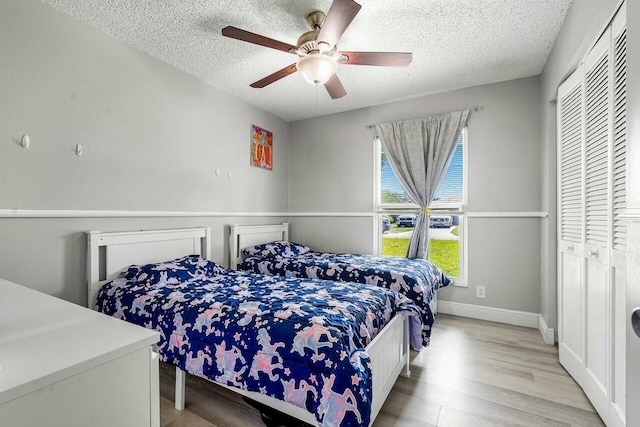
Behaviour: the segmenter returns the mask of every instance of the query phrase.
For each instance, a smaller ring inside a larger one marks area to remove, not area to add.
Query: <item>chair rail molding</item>
[[[93,218],[128,217],[349,217],[372,218],[381,214],[393,214],[395,213],[382,211],[372,212],[294,212],[233,211],[173,211],[151,210],[93,210],[71,209],[14,209],[0,209],[0,218]],[[457,214],[473,218],[548,218],[548,212],[534,212],[461,212]],[[451,215],[457,213],[445,212]],[[638,215],[640,219],[640,209]]]
[[[620,217],[629,221],[639,222],[640,220],[640,208],[627,208],[621,213]]]

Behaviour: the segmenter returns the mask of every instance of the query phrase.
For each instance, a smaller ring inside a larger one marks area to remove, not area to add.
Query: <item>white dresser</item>
[[[30,426],[152,426],[159,426],[158,357],[149,347],[158,341],[157,333],[13,283],[0,279],[0,426],[15,427]]]

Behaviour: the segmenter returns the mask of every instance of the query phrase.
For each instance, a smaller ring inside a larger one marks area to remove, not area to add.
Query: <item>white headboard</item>
[[[87,232],[88,242],[87,265],[88,291],[88,307],[93,309],[99,289],[105,282],[116,279],[122,270],[132,264],[144,264],[160,262],[177,258],[188,255],[198,255],[209,259],[210,251],[211,232],[210,228],[192,228],[190,229],[176,229],[122,232],[109,232],[91,231]]]
[[[289,223],[281,223],[283,224],[271,225],[245,226],[233,225],[231,228],[229,250],[230,248],[230,268],[237,269],[237,267],[242,261],[241,250],[247,247],[260,244],[281,240],[288,241],[289,231]]]

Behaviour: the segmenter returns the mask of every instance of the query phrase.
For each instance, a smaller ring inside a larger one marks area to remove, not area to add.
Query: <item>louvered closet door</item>
[[[610,426],[621,426],[625,425],[626,401],[626,323],[626,221],[619,217],[626,206],[626,167],[627,139],[626,106],[626,9],[623,5],[612,24],[612,43],[611,48],[613,64],[613,81],[612,136],[610,155],[611,161],[612,226],[610,266],[611,270],[612,312],[611,319],[612,329],[611,333],[612,341],[610,358],[612,362],[610,371],[612,380],[610,391]]]
[[[610,319],[611,296],[608,263],[610,243],[610,182],[609,151],[611,135],[611,112],[612,106],[611,85],[611,57],[610,53],[611,32],[609,28],[585,58],[585,196],[586,305],[586,374],[583,389],[604,421],[608,422],[609,405],[611,324]]]
[[[561,363],[580,385],[604,422],[610,427],[625,426],[626,322],[626,224],[620,216],[626,206],[627,127],[626,122],[626,48],[625,7],[624,2],[610,25],[586,56],[581,67],[559,88],[558,119],[559,151],[558,165],[559,247],[558,305],[559,353]]]
[[[559,88],[558,99],[558,131],[559,139],[558,162],[558,203],[560,214],[558,225],[559,240],[558,255],[558,304],[559,314],[558,340],[560,362],[579,383],[584,374],[585,342],[584,338],[585,296],[583,277],[584,259],[582,255],[584,232],[583,185],[584,107],[584,88],[583,71],[582,66]]]

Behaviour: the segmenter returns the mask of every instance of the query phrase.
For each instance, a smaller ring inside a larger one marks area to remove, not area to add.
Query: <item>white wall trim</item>
[[[441,313],[477,319],[538,329],[542,336],[545,344],[551,345],[555,345],[555,332],[552,328],[548,328],[540,313],[535,313],[483,306],[469,304],[442,300],[438,300],[438,312]]]
[[[202,212],[194,211],[155,211],[103,210],[40,210],[12,209],[0,209],[0,218],[75,218],[98,217],[282,217],[291,216],[291,214],[286,212],[216,212],[206,211]]]
[[[290,212],[285,215],[296,217],[374,217],[378,214],[371,212]]]
[[[82,218],[99,217],[103,218],[114,217],[363,217],[370,218],[385,212],[250,212],[246,211],[234,212],[200,211],[143,211],[121,210],[63,210],[41,209],[0,209],[0,218]],[[463,215],[476,218],[544,218],[548,216],[548,212],[467,212]],[[640,218],[640,210],[638,210],[638,218]]]
[[[549,216],[548,212],[541,211],[539,212],[529,211],[531,212],[468,212],[464,214],[468,217],[475,218],[546,218]]]
[[[490,321],[538,329],[540,317],[538,313],[525,312],[492,307],[482,306],[442,300],[438,299],[438,311],[441,313]]]
[[[140,211],[118,210],[56,210],[36,209],[32,210],[24,209],[0,209],[0,218],[73,218],[96,217],[373,217],[377,214],[370,212],[257,212],[241,211],[237,212],[197,211]]]
[[[548,327],[546,323],[541,314],[539,316],[538,329],[542,336],[544,340],[545,344],[551,345],[555,345],[555,333],[554,329]]]
[[[620,218],[622,218],[631,221],[636,221],[634,222],[640,221],[640,208],[628,208],[624,210],[620,216]]]

